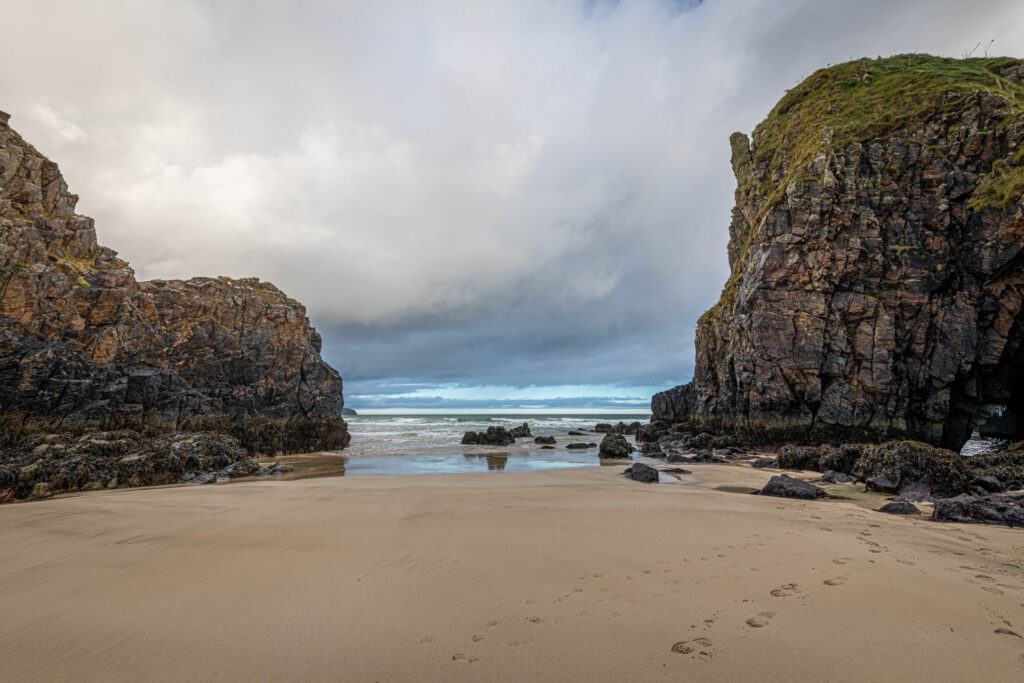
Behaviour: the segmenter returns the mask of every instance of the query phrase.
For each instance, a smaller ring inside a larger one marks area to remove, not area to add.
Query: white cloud
[[[581,2],[526,0],[403,2],[202,2],[109,0],[89,2],[23,2],[4,11],[12,27],[0,45],[0,90],[15,127],[62,166],[83,211],[97,218],[101,240],[133,262],[141,277],[186,277],[193,274],[259,275],[303,301],[324,329],[328,358],[360,381],[391,376],[495,385],[683,382],[692,366],[692,329],[697,315],[714,301],[728,271],[724,252],[733,187],[728,161],[728,133],[752,128],[785,90],[820,66],[850,58],[919,50],[954,55],[993,38],[991,51],[1022,55],[1024,16],[1017,1],[750,0]]]

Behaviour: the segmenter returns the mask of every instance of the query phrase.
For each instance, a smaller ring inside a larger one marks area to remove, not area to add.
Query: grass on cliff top
[[[994,92],[1016,107],[1018,115],[1024,115],[1024,88],[1002,77],[999,71],[1021,61],[1010,58],[954,59],[912,54],[876,60],[862,59],[819,70],[787,93],[754,132],[755,161],[767,161],[772,171],[788,161],[790,170],[801,169],[828,146],[841,149],[850,144],[890,136],[899,131],[909,129],[939,106],[952,111],[971,94],[980,91]],[[831,146],[821,139],[824,127],[833,129]],[[951,90],[958,94],[948,100],[944,99]]]
[[[818,70],[786,94],[753,133],[753,162],[766,162],[771,173],[785,165],[785,177],[774,183],[770,172],[766,181],[775,187],[755,225],[781,200],[790,181],[802,177],[813,157],[829,148],[841,149],[852,143],[862,143],[911,129],[922,119],[940,107],[955,111],[973,92],[988,91],[1003,97],[1016,112],[1011,112],[1003,123],[1024,120],[1024,88],[1000,76],[1002,69],[1022,62],[1012,58],[951,59],[919,54],[908,54],[882,59],[862,59]],[[970,204],[975,209],[985,206],[1004,208],[1019,200],[1024,193],[1024,148],[1015,154],[1014,165],[997,164],[975,191]],[[731,310],[741,286],[750,236],[748,235],[736,268],[725,285],[719,302],[702,316],[699,322],[705,324]],[[826,127],[832,130],[832,143],[826,143],[822,135]],[[951,92],[957,93],[946,100],[946,95]]]

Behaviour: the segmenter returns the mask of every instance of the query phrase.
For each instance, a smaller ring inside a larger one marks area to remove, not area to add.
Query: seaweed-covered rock
[[[785,469],[812,470],[818,471],[822,452],[820,447],[816,446],[804,446],[791,444],[787,444],[780,448],[778,455],[778,464],[780,468]]]
[[[235,438],[223,434],[207,432],[194,433],[180,432],[152,436],[129,430],[106,432],[88,432],[78,436],[63,434],[34,435],[20,446],[0,451],[0,502],[45,497],[62,492],[171,484],[191,480],[202,474],[221,471],[230,476],[252,475],[260,471],[259,465],[249,460],[246,452]]]
[[[600,445],[600,454],[602,458],[628,458],[633,451],[633,447],[629,443],[623,436],[617,434],[609,433],[603,439]]]
[[[1014,527],[1024,527],[1024,492],[1015,492],[1011,493],[992,494],[985,496],[973,496],[964,494],[954,497],[935,501],[932,518],[939,521],[972,522],[1006,525]]]
[[[821,456],[818,463],[818,468],[822,471],[833,471],[846,474],[851,474],[862,453],[862,446],[855,444],[844,444],[842,445],[826,445],[821,447]]]
[[[659,479],[658,471],[654,468],[642,463],[635,463],[624,471],[624,476],[635,481],[646,483],[657,483]]]
[[[920,510],[910,502],[898,501],[888,503],[879,508],[879,512],[890,514],[905,515],[913,515],[920,514]]]
[[[908,485],[923,481],[928,485],[934,497],[951,497],[967,491],[972,475],[963,457],[954,452],[911,441],[893,441],[881,444],[865,446],[862,455],[855,466],[855,473],[869,483],[885,480],[893,487],[877,485],[878,490],[899,490]]]
[[[773,476],[761,490],[759,495],[789,498],[804,499],[815,499],[828,495],[824,490],[807,482],[782,474]]]

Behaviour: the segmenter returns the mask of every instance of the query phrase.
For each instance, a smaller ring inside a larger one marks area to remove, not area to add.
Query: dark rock
[[[490,426],[485,432],[465,431],[462,441],[462,445],[491,445],[504,446],[514,444],[514,438],[506,428],[499,426]]]
[[[591,443],[577,442],[566,444],[565,448],[570,449],[586,449],[599,447],[597,443],[589,442]]]
[[[953,452],[912,441],[895,441],[864,447],[863,452],[854,469],[854,473],[863,478],[869,489],[895,493],[909,485],[924,480],[933,497],[949,497],[968,490],[971,474],[964,458]]]
[[[538,436],[534,438],[534,444],[543,444],[552,445],[556,443],[555,437],[551,436]]]
[[[780,449],[778,455],[778,464],[780,468],[785,469],[810,470],[819,470],[819,462],[822,454],[820,447],[814,446],[799,446],[791,444],[787,444]]]
[[[633,451],[633,447],[629,443],[623,436],[610,433],[605,436],[600,445],[600,454],[602,458],[628,458]]]
[[[0,502],[46,497],[63,492],[171,484],[187,481],[202,483],[216,480],[218,476],[243,476],[259,471],[260,465],[247,459],[245,451],[234,438],[223,434],[178,432],[152,436],[129,430],[89,432],[79,435],[63,434],[35,435],[26,439],[17,447],[0,450]]]
[[[999,479],[993,476],[980,476],[972,479],[971,486],[982,489],[986,493],[997,493],[1001,492],[1005,489]]]
[[[555,449],[555,446],[551,445],[545,445],[541,446],[541,448],[542,450],[546,450]]]
[[[643,442],[640,448],[642,454],[649,457],[662,458],[666,456],[660,445],[657,443]]]
[[[581,436],[585,435],[585,432],[573,430],[570,430],[568,433],[569,436]]]
[[[762,457],[755,459],[752,463],[752,467],[759,468],[773,468],[778,469],[778,463],[776,458],[768,457]]]
[[[884,513],[902,515],[913,515],[920,514],[920,511],[913,503],[902,501],[888,503],[882,506],[878,511]]]
[[[521,438],[528,437],[532,436],[528,423],[524,423],[521,425],[513,428],[509,431],[510,435],[514,438]]]
[[[677,467],[672,468],[666,468],[660,471],[667,473],[674,474],[689,474],[693,473],[689,470]]]
[[[832,470],[828,470],[822,474],[821,481],[822,483],[835,484],[852,484],[858,481],[857,477]]]
[[[876,491],[886,493],[897,493],[899,489],[898,484],[881,475],[875,475],[865,479],[865,485],[867,490],[872,491]]]
[[[346,407],[342,409],[342,415],[345,416],[357,416],[358,414],[354,409]]]
[[[1014,492],[978,496],[964,495],[935,501],[932,519],[939,521],[974,522],[1005,525],[1015,527],[1024,526],[1024,492]]]
[[[903,486],[899,491],[899,495],[894,500],[898,502],[909,502],[913,503],[926,502],[934,502],[929,482],[925,478],[915,482]]]
[[[737,132],[730,139],[737,187],[727,250],[731,272],[719,302],[700,319],[696,335],[696,364],[692,383],[653,396],[652,421],[710,421],[774,443],[791,436],[840,436],[849,441],[905,436],[958,451],[974,429],[1018,439],[1024,416],[1016,413],[1024,402],[1018,380],[1024,359],[1021,331],[1024,301],[1013,285],[1024,273],[1024,241],[1019,238],[1022,215],[1019,150],[1024,149],[1024,112],[1015,96],[1021,61],[984,61],[974,76],[958,60],[903,55],[879,60],[863,60],[819,70],[787,93],[750,138]],[[863,110],[858,99],[870,91],[871,100],[892,98],[856,119],[845,113]],[[991,405],[1007,406],[999,425],[992,418]]]
[[[624,471],[624,475],[628,478],[643,483],[657,483],[659,479],[658,471],[654,468],[642,463],[635,463]]]
[[[271,284],[252,278],[205,277],[137,282],[133,269],[112,250],[98,244],[93,220],[74,212],[78,197],[70,193],[59,169],[5,124],[0,124],[0,336],[0,420],[20,427],[0,434],[0,446],[18,446],[17,440],[50,431],[84,432],[118,428],[154,432],[210,430],[231,433],[251,453],[272,453],[283,447],[295,452],[344,448],[350,439],[343,419],[342,377],[320,358],[321,338],[307,318],[305,308]]]
[[[824,490],[807,482],[783,474],[773,476],[761,490],[759,495],[803,499],[816,499],[827,495]]]
[[[599,423],[594,426],[594,431],[598,433],[609,433],[613,431],[613,426],[609,423]]]

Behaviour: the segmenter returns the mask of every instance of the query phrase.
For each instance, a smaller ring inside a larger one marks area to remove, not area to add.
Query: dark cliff
[[[303,306],[270,284],[255,279],[195,278],[185,281],[136,282],[132,268],[113,251],[98,244],[93,220],[75,213],[76,195],[71,194],[56,164],[45,158],[8,126],[7,115],[0,113],[0,415],[5,421],[5,439],[14,432],[84,428],[210,429],[234,433],[252,453],[341,448],[348,444],[340,375],[320,358],[321,337],[310,325]]]
[[[696,367],[692,382],[653,397],[654,420],[709,422],[725,428],[792,438],[822,436],[908,436],[958,449],[974,430],[1020,438],[1024,430],[1024,62],[1007,58],[956,60],[906,54],[895,58],[857,61],[821,70],[787,93],[751,136],[732,135],[732,163],[737,181],[728,252],[731,274],[719,302],[700,319],[696,336]]]

